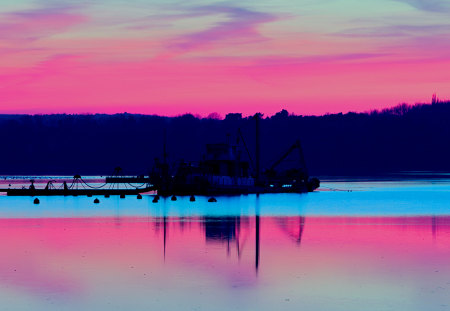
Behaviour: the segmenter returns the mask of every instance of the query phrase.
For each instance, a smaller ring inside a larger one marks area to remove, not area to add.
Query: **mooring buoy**
[[[159,199],[158,201],[157,197],[154,197],[152,201],[154,203],[158,203]]]
[[[142,195],[141,194],[137,194],[137,199],[142,199]]]
[[[208,202],[217,202],[216,198],[212,197],[208,199]]]
[[[125,198],[125,194],[120,194],[120,198],[122,199]]]
[[[158,200],[160,199],[160,196],[158,194],[154,197]]]
[[[37,198],[35,198],[33,202],[35,204],[39,204],[40,202],[41,201]]]
[[[191,195],[190,198],[190,202],[194,202],[196,200],[194,195]]]
[[[100,201],[97,197],[93,202],[96,204],[100,203]]]
[[[177,199],[177,198],[174,194],[171,198],[171,201],[176,201]]]

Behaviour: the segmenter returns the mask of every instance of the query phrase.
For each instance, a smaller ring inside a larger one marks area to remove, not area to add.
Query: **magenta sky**
[[[272,114],[284,108],[297,114],[319,114],[330,112],[362,111],[396,105],[401,102],[428,102],[435,91],[441,98],[450,98],[450,2],[446,0],[312,0],[278,1],[273,0],[216,2],[208,0],[183,2],[155,0],[86,0],[82,1],[28,0],[0,0],[0,113],[111,113],[122,112],[171,115],[186,113],[200,114],[238,112],[252,114],[257,111]]]

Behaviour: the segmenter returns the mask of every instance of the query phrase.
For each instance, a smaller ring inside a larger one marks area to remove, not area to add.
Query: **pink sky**
[[[100,1],[97,6],[63,4],[56,7],[53,2],[43,1],[38,5],[25,1],[20,5],[6,5],[0,12],[0,113],[114,113],[121,112],[170,115],[189,113],[199,114],[241,112],[245,115],[261,112],[270,115],[282,109],[298,114],[320,114],[331,112],[364,111],[392,106],[401,103],[429,102],[434,92],[441,98],[450,98],[450,45],[446,39],[450,33],[450,24],[443,13],[450,10],[444,1],[425,6],[421,1],[398,1],[382,0],[381,4],[352,7],[351,0],[342,1],[343,12],[335,9],[334,4],[313,4],[307,0],[302,7],[277,4],[267,1],[267,6],[210,3],[206,5],[137,4],[133,2],[128,6]],[[361,19],[368,11],[374,12],[369,19]]]

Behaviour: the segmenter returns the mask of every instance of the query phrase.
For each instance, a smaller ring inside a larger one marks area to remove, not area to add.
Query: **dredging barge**
[[[207,144],[205,153],[202,160],[198,162],[180,162],[175,172],[171,174],[167,160],[166,145],[164,141],[163,160],[162,164],[157,158],[153,171],[150,175],[150,179],[160,195],[233,195],[257,193],[299,193],[312,192],[320,186],[320,181],[316,178],[310,178],[306,164],[300,140],[298,140],[269,167],[262,172],[260,162],[260,113],[254,116],[256,125],[255,146],[255,162],[248,148],[241,131],[238,129],[236,142]],[[289,156],[294,157],[295,167],[279,169],[281,165]],[[244,154],[244,148],[246,152],[246,158]]]
[[[296,141],[285,154],[268,169],[261,174],[251,175],[250,162],[242,160],[238,146],[227,143],[211,144],[206,145],[206,153],[203,160],[197,163],[180,162],[173,177],[169,172],[169,166],[164,163],[156,163],[155,169],[149,177],[160,195],[233,195],[257,193],[301,193],[313,191],[321,185],[317,178],[310,178],[305,165],[300,142]],[[289,155],[295,151],[299,152],[298,157],[299,166],[285,171],[276,171],[277,166]]]
[[[126,177],[121,175],[121,168],[116,168],[112,176],[106,177],[102,185],[93,185],[88,183],[77,174],[69,186],[66,181],[57,188],[50,179],[44,188],[36,188],[32,179],[30,187],[0,189],[0,192],[4,192],[9,196],[52,196],[85,195],[89,196],[98,195],[106,196],[113,195],[136,195],[152,191],[162,196],[179,195],[235,195],[257,193],[302,193],[314,191],[320,186],[320,181],[316,178],[310,178],[307,169],[300,141],[296,141],[283,155],[262,173],[260,167],[260,157],[259,114],[255,115],[256,123],[256,144],[255,161],[253,161],[242,134],[239,129],[236,143],[219,143],[206,145],[206,153],[200,162],[181,162],[172,168],[168,165],[165,138],[164,139],[163,161],[156,160],[152,172],[147,176]],[[293,154],[297,164],[293,167],[282,170],[278,169],[281,163]],[[245,159],[243,152],[243,146],[247,154]]]

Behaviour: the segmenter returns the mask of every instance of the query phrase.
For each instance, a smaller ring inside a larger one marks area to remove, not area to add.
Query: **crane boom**
[[[308,175],[306,164],[304,157],[303,152],[301,145],[300,140],[298,140],[272,165],[270,169],[271,171],[273,170],[284,160],[296,149],[298,149],[299,153],[299,162],[307,177]]]

